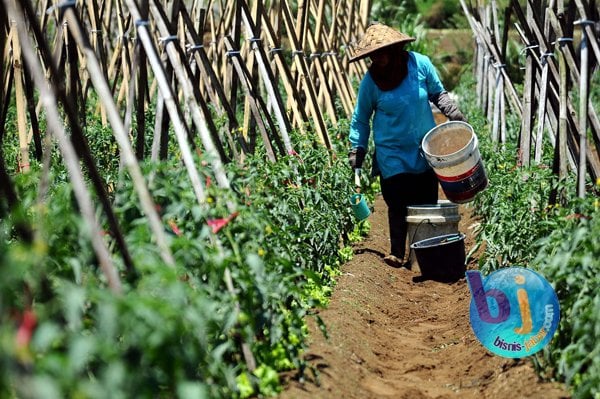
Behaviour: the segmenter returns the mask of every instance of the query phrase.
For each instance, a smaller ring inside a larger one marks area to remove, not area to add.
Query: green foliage
[[[428,3],[430,8],[423,13],[424,21],[429,28],[437,29],[448,28],[468,27],[468,23],[464,17],[459,19],[458,16],[462,16],[462,9],[458,1],[442,1],[438,0],[433,2],[420,2],[422,7]]]
[[[597,197],[574,201],[572,210],[562,209],[555,211],[554,227],[549,235],[537,242],[534,249],[539,252],[529,266],[537,269],[552,283],[559,298],[561,310],[561,320],[557,334],[538,362],[543,366],[554,369],[557,375],[573,388],[574,398],[587,398],[600,396],[600,301],[600,229],[600,204]]]
[[[114,189],[114,207],[140,278],[125,285],[123,296],[114,296],[107,290],[69,184],[59,175],[64,171],[55,164],[51,174],[51,189],[41,204],[37,204],[38,166],[29,174],[14,177],[22,208],[0,222],[0,342],[0,396],[30,398],[75,397],[97,398],[156,397],[193,397],[227,398],[273,395],[279,390],[279,372],[288,369],[306,370],[302,355],[307,334],[305,317],[312,306],[325,305],[340,264],[351,257],[349,234],[356,229],[348,201],[353,182],[345,156],[338,158],[310,137],[294,136],[297,154],[282,157],[275,163],[267,162],[259,155],[247,158],[244,165],[227,165],[233,189],[222,190],[205,175],[206,203],[198,203],[186,172],[177,160],[143,166],[145,176],[153,176],[149,182],[177,266],[173,269],[163,263],[130,181],[124,175]],[[35,228],[35,240],[31,245],[18,241],[13,228],[17,220],[25,220]],[[105,143],[110,154],[113,143],[108,130],[89,124],[95,143]],[[117,177],[118,164],[108,155],[100,166]],[[124,282],[126,273],[118,254],[113,257]],[[250,370],[248,354],[252,353],[257,368]],[[109,231],[104,236],[112,250],[115,246]],[[212,226],[217,219],[223,222],[219,230]],[[336,140],[335,147],[345,146]]]
[[[571,387],[574,398],[594,398],[600,396],[600,295],[600,243],[597,238],[600,234],[600,182],[588,182],[586,199],[575,199],[575,180],[573,176],[559,182],[548,166],[552,159],[544,159],[541,164],[528,167],[518,166],[516,147],[511,144],[501,147],[491,142],[486,133],[489,129],[480,111],[476,107],[472,96],[464,95],[461,106],[480,139],[480,147],[490,186],[476,198],[473,208],[482,219],[477,234],[478,245],[485,245],[485,250],[479,261],[481,269],[485,274],[502,267],[519,265],[536,269],[555,287],[561,310],[560,326],[550,345],[532,359],[542,377],[563,380]],[[519,123],[512,118],[509,122],[509,142],[517,142]],[[561,204],[548,204],[552,189],[560,192]],[[464,81],[460,89],[467,93],[473,82]],[[551,156],[553,152],[545,148],[545,154]]]

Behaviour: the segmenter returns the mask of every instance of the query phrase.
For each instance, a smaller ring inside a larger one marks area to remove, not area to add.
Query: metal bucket
[[[450,121],[439,125],[431,129],[424,137],[422,141],[423,152],[428,163],[434,169],[444,193],[449,200],[456,203],[465,203],[474,199],[475,195],[487,187],[488,182],[484,166],[481,160],[478,145],[478,140],[472,128],[468,123],[457,121]]]
[[[437,204],[408,206],[406,219],[407,225],[407,235],[410,250],[409,261],[413,270],[417,269],[419,265],[413,249],[410,246],[414,243],[425,239],[443,235],[458,233],[458,226],[460,219],[458,205],[446,200],[440,200]]]

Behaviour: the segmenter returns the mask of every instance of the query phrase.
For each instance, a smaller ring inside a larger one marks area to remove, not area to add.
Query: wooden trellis
[[[0,11],[0,47],[3,56],[0,71],[0,190],[10,209],[16,206],[17,198],[4,158],[5,128],[9,106],[14,96],[19,140],[19,172],[28,172],[31,146],[36,160],[44,163],[47,172],[51,140],[57,143],[72,183],[79,208],[89,228],[92,245],[109,285],[115,293],[121,292],[121,283],[102,235],[80,165],[84,168],[108,221],[108,227],[127,270],[127,278],[135,279],[136,271],[108,195],[109,189],[96,165],[94,153],[85,134],[89,93],[96,92],[96,110],[102,123],[109,124],[118,147],[122,165],[129,174],[163,261],[171,267],[174,263],[156,207],[138,161],[150,156],[154,160],[168,158],[167,145],[172,131],[199,206],[208,206],[199,168],[194,159],[194,151],[208,154],[209,170],[220,187],[230,188],[223,166],[227,162],[243,162],[244,155],[253,153],[260,143],[265,147],[268,160],[274,161],[283,154],[293,152],[292,128],[304,133],[314,131],[324,146],[331,147],[328,130],[341,117],[350,117],[354,103],[353,74],[364,72],[364,64],[355,64],[349,73],[347,46],[356,41],[365,28],[370,2],[365,0],[319,2],[314,0],[302,0],[294,11],[285,1],[214,1],[104,0],[74,0],[55,3],[45,0],[2,0]],[[146,118],[150,106],[155,107],[152,147],[146,149]],[[24,241],[32,241],[32,231],[26,226],[17,226],[17,232]],[[43,108],[48,132],[41,131],[38,121]],[[251,353],[245,353],[249,367],[253,362]],[[225,275],[229,287],[234,287],[230,275]],[[219,117],[226,123],[215,123]]]
[[[325,146],[330,146],[326,127],[352,112],[354,93],[347,67],[347,45],[356,40],[364,26],[369,2],[301,1],[294,13],[287,3],[278,1],[230,2],[223,1],[165,2],[144,0],[135,5],[140,17],[136,19],[128,2],[121,0],[94,1],[90,0],[69,1],[53,4],[47,0],[38,1],[34,10],[41,17],[37,21],[62,76],[61,81],[77,107],[83,124],[86,97],[91,88],[90,75],[86,68],[86,59],[71,36],[68,22],[63,19],[65,9],[74,7],[86,37],[99,63],[102,75],[108,83],[127,130],[131,130],[133,116],[137,122],[136,132],[132,132],[137,159],[143,159],[148,151],[144,147],[145,113],[152,102],[157,106],[152,153],[153,158],[166,157],[166,130],[173,117],[167,111],[156,74],[147,58],[147,52],[137,34],[141,28],[149,30],[152,48],[162,59],[161,64],[173,93],[186,135],[209,134],[222,162],[227,162],[253,150],[257,142],[254,132],[258,131],[271,159],[294,148],[289,137],[291,128],[305,132],[310,122]],[[4,51],[2,80],[3,110],[7,109],[10,96],[16,96],[21,150],[21,167],[27,169],[30,141],[34,140],[36,157],[41,158],[41,138],[36,120],[41,106],[32,102],[34,86],[22,64],[14,19],[3,16],[8,40],[0,43]],[[214,115],[225,116],[228,122],[217,127],[213,121]],[[105,106],[99,102],[98,110],[104,123],[108,123]],[[336,109],[336,100],[341,104],[342,116]],[[185,70],[181,76],[175,76],[179,69]],[[185,94],[186,87],[192,91]]]
[[[600,121],[596,110],[588,99],[589,65],[589,51],[596,60],[600,60],[600,48],[596,29],[599,25],[600,9],[596,1],[574,0],[569,2],[559,1],[526,0],[524,8],[517,0],[512,0],[504,11],[503,32],[499,32],[499,8],[494,0],[488,2],[480,1],[473,5],[461,0],[461,4],[474,34],[477,45],[476,61],[477,89],[480,104],[492,122],[492,137],[502,143],[506,139],[504,110],[505,98],[513,111],[522,119],[519,144],[519,162],[527,166],[532,159],[538,164],[541,160],[545,131],[555,150],[553,169],[561,177],[565,177],[570,168],[578,173],[578,195],[583,197],[585,193],[585,178],[588,173],[594,183],[600,176]],[[522,95],[518,94],[506,71],[508,34],[511,27],[515,29],[523,45],[524,67],[524,86]],[[569,91],[572,87],[579,88],[580,107],[577,111]],[[579,49],[574,46],[574,41],[580,42]]]

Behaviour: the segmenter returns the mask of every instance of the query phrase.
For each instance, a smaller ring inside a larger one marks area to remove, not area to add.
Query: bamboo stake
[[[277,158],[260,112],[260,106],[258,102],[259,98],[246,78],[247,73],[245,73],[244,67],[239,58],[239,51],[234,48],[233,40],[226,36],[226,44],[231,58],[231,62],[233,65],[237,75],[241,77],[240,81],[249,101],[250,108],[254,116],[255,121],[263,139],[263,143],[268,157],[271,162],[275,162]]]
[[[9,46],[12,40],[10,37],[10,28],[8,35],[0,35],[0,51],[2,55],[2,61],[0,61],[0,90],[2,90],[0,93],[0,152],[5,122],[3,116],[8,106],[7,102],[5,102],[5,98],[9,98],[3,94],[5,94],[5,85],[8,75],[10,75],[11,68],[7,68],[5,76],[5,60],[8,60]],[[6,11],[3,7],[0,10],[0,29],[5,30],[4,25],[7,20]]]
[[[127,6],[133,17],[136,22],[137,31],[155,76],[158,81],[159,88],[165,101],[165,105],[169,113],[179,145],[182,154],[182,158],[187,170],[196,197],[200,206],[204,209],[206,202],[206,195],[202,186],[199,174],[195,166],[193,156],[187,141],[187,136],[183,122],[180,117],[174,97],[169,84],[166,78],[160,61],[154,48],[147,26],[148,22],[140,19],[140,15],[136,5],[133,0],[126,0]]]
[[[0,107],[0,144],[3,142],[5,125],[8,109],[12,92],[12,83],[14,74],[14,70],[10,67],[7,71],[7,77],[5,78],[3,90],[0,94],[3,100],[2,107]]]
[[[198,131],[205,150],[209,156],[217,182],[221,187],[226,188],[230,187],[229,181],[224,170],[223,165],[218,152],[196,100],[193,89],[185,72],[179,54],[172,41],[167,41],[165,44],[166,51],[178,82],[180,84],[185,100],[185,104],[190,107],[191,115],[194,123]],[[169,31],[158,10],[156,3],[154,1],[150,6],[151,11],[160,34],[169,37]],[[135,17],[139,18],[139,12],[135,6],[134,0],[127,0],[130,11]],[[147,29],[143,29],[147,33]]]
[[[473,32],[483,40],[491,55],[499,62],[504,62],[501,57],[499,51],[496,46],[491,40],[484,29],[479,22],[474,19],[469,10],[464,0],[460,0],[461,5]],[[505,89],[509,100],[513,110],[517,114],[518,118],[522,116],[522,106],[520,102],[519,97],[506,71],[502,71],[505,81]]]
[[[270,52],[272,55],[282,80],[288,99],[297,99],[301,98],[300,94],[294,82],[291,70],[286,62],[280,40],[271,21],[262,8],[263,28],[270,46],[271,47]],[[295,124],[301,133],[305,133],[305,128],[304,124],[308,122],[308,117],[303,107],[301,107],[298,101],[291,101],[291,107]]]
[[[20,38],[18,34],[12,34],[13,61],[12,65],[14,70],[14,83],[16,100],[17,120],[19,143],[19,171],[25,173],[29,172],[30,168],[29,151],[28,146],[27,135],[28,131],[27,127],[26,108],[26,102],[22,79],[23,73],[22,68]],[[11,30],[18,32],[19,30],[15,21],[11,21]]]
[[[543,150],[543,134],[546,109],[548,82],[548,57],[553,55],[553,53],[543,53],[540,60],[542,64],[541,78],[539,79],[540,91],[538,97],[537,132],[535,136],[535,143],[534,162],[540,163],[541,161]]]
[[[289,37],[293,47],[294,61],[300,74],[305,91],[308,105],[314,120],[316,129],[320,137],[323,144],[329,149],[331,149],[331,143],[317,101],[315,90],[312,81],[309,76],[308,69],[304,57],[299,57],[302,53],[302,47],[300,42],[294,33],[294,28],[290,12],[286,3],[284,2],[282,6],[284,21]]]
[[[580,90],[579,129],[579,163],[577,185],[577,195],[581,198],[585,198],[586,157],[587,137],[587,112],[589,96],[588,87],[588,74],[589,68],[588,45],[588,35],[585,27],[593,24],[593,21],[587,20],[580,20],[574,24],[582,26],[581,56],[580,54]]]
[[[164,228],[156,211],[154,203],[146,185],[126,130],[120,118],[118,110],[110,93],[110,89],[102,74],[102,70],[93,50],[82,29],[73,8],[67,8],[65,16],[69,22],[69,26],[75,39],[86,56],[92,82],[97,91],[99,99],[104,103],[113,132],[121,153],[124,165],[130,174],[135,189],[140,199],[140,204],[149,221],[150,226],[159,248],[163,261],[169,266],[173,267],[175,263],[164,233]]]
[[[71,99],[66,94],[63,81],[58,79],[59,73],[57,66],[53,62],[51,53],[38,24],[36,15],[30,2],[26,0],[21,0],[20,5],[28,17],[30,30],[32,31],[36,39],[38,49],[48,69],[48,75],[56,90],[55,94],[61,102],[66,115],[70,124],[71,134],[70,138],[73,142],[74,147],[77,152],[77,156],[83,161],[102,207],[107,217],[110,230],[119,249],[128,272],[128,279],[133,280],[136,276],[136,272],[117,219],[110,202],[103,178],[99,174],[82,129],[79,123],[79,117]],[[65,2],[64,7],[70,4]],[[59,34],[59,38],[65,35]]]
[[[545,121],[547,117],[546,113],[548,82],[548,70],[549,72],[548,57],[554,56],[545,45],[543,40],[542,45],[540,58],[541,68],[541,77],[539,80],[539,86],[540,88],[538,98],[537,132],[535,138],[535,146],[534,161],[539,164],[541,161],[543,149],[543,134]],[[544,12],[544,34],[545,42],[550,42],[550,25],[548,13],[555,5],[555,0],[550,0],[550,1]],[[551,138],[554,137],[550,133]]]
[[[262,78],[263,83],[273,107],[274,112],[278,123],[280,133],[282,136],[286,151],[289,153],[293,151],[293,146],[288,132],[291,127],[288,119],[284,111],[283,101],[279,92],[275,86],[275,80],[274,75],[267,61],[267,56],[262,47],[258,45],[260,41],[257,28],[252,19],[246,4],[243,0],[241,3],[242,19],[246,28],[248,37],[250,37],[251,45],[256,55],[256,59]]]
[[[27,106],[30,118],[29,117],[31,129],[27,137],[27,143],[31,143],[32,138],[34,143],[35,155],[36,160],[41,161],[42,159],[42,146],[39,126],[35,103],[34,102],[34,86],[28,69],[24,62],[23,74],[25,93],[27,100]]]
[[[46,110],[48,129],[56,138],[72,183],[75,196],[79,206],[82,216],[86,222],[91,242],[103,272],[107,279],[108,285],[112,292],[116,294],[122,294],[122,288],[120,280],[102,236],[100,227],[96,220],[91,196],[86,187],[84,178],[79,167],[79,161],[74,148],[65,133],[65,128],[57,111],[58,107],[56,97],[48,87],[44,77],[44,73],[33,48],[29,41],[25,30],[18,31],[21,41],[22,49],[33,78],[40,93],[40,97]],[[9,13],[21,26],[25,26],[24,19],[18,6],[10,0],[4,0],[5,7],[9,9]]]
[[[208,57],[203,45],[202,40],[199,34],[194,28],[193,23],[185,7],[180,8],[180,14],[183,18],[184,24],[186,24],[186,33],[191,44],[188,50],[193,53],[201,72],[200,75],[204,81],[206,86],[210,86],[216,94],[219,100],[221,106],[225,111],[228,117],[229,123],[229,129],[237,132],[238,125],[234,111],[231,107],[224,90],[223,86],[219,80]],[[244,153],[248,153],[249,149],[242,135],[236,133],[236,138]]]
[[[559,50],[558,54],[560,79],[560,100],[559,123],[559,130],[557,144],[559,146],[558,155],[558,166],[559,164],[558,174],[560,179],[564,179],[567,175],[568,171],[567,162],[567,95],[568,97],[567,89],[567,70],[564,52],[566,51],[565,47],[566,43],[572,40],[571,38],[559,38],[557,41],[559,45]]]

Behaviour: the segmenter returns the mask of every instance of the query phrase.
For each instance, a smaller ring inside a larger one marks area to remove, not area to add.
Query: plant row
[[[489,182],[488,188],[477,197],[473,209],[481,219],[477,232],[477,241],[483,252],[479,260],[479,267],[486,274],[503,267],[522,266],[531,268],[542,274],[553,285],[559,300],[561,317],[558,329],[549,346],[532,359],[542,378],[564,380],[572,391],[574,398],[600,398],[600,290],[600,182],[587,181],[587,195],[585,199],[576,198],[575,175],[561,181],[551,171],[553,148],[545,148],[546,157],[541,163],[524,166],[518,164],[518,148],[510,143],[518,142],[517,134],[519,121],[509,120],[508,129],[510,138],[505,145],[491,142],[485,133],[488,127],[480,113],[470,101],[474,100],[466,97],[464,102],[475,130],[479,132],[481,150]]]
[[[351,172],[345,158],[340,159],[309,137],[295,137],[296,151],[272,164],[259,154],[246,159],[242,165],[227,165],[232,189],[219,189],[208,174],[203,176],[207,194],[206,204],[198,203],[184,168],[176,156],[170,161],[143,164],[144,172],[168,237],[177,266],[164,265],[130,180],[120,175],[111,194],[136,270],[135,276],[128,275],[115,249],[113,256],[125,285],[123,295],[113,295],[106,287],[70,186],[59,164],[50,171],[51,187],[46,195],[39,196],[40,165],[32,165],[32,173],[13,177],[21,205],[10,212],[3,203],[0,229],[0,397],[41,398],[125,398],[136,397],[227,398],[272,395],[280,389],[279,372],[294,369],[301,374],[307,372],[303,357],[307,332],[305,317],[314,306],[325,304],[339,266],[353,254],[347,245],[369,225],[355,226],[348,201],[352,188]],[[17,239],[17,225],[30,225],[34,233],[32,243]],[[113,237],[106,231],[105,239],[114,250]]]

